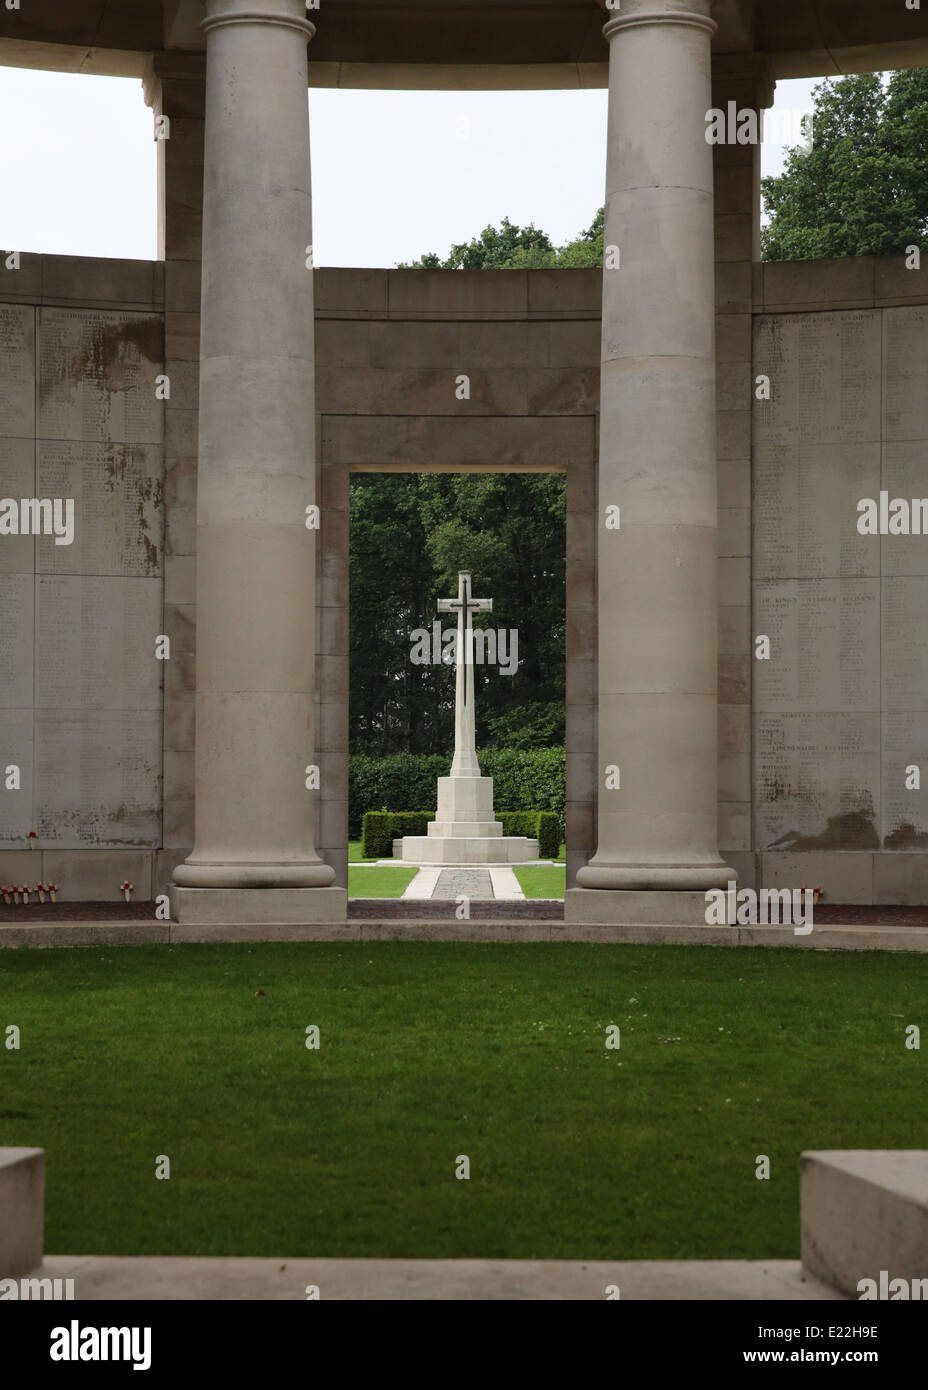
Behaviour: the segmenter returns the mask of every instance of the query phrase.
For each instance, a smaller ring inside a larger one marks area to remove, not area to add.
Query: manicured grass
[[[558,865],[516,866],[514,872],[526,898],[533,899],[555,899],[564,897],[565,889],[565,868]]]
[[[21,1050],[0,1049],[0,1144],[44,1146],[47,1156],[46,1250],[57,1253],[575,1258],[796,1258],[799,1252],[799,1155],[806,1148],[928,1148],[925,1052],[905,1049],[906,1025],[927,1026],[928,956],[873,952],[821,953],[782,949],[421,943],[292,944],[8,950],[0,953],[0,1037],[11,1022],[21,1028]],[[171,1157],[171,1181],[154,1179],[157,1155]],[[606,1025],[621,1027],[621,1050],[605,1050]],[[754,1178],[759,1154],[771,1158],[770,1181]],[[470,1181],[454,1179],[456,1158],[470,1158]],[[321,1028],[320,1050],[306,1050],[305,1029]]]
[[[349,867],[348,876],[348,887],[349,897],[384,898],[397,898],[401,896],[418,871],[416,867],[385,866],[363,867]]]

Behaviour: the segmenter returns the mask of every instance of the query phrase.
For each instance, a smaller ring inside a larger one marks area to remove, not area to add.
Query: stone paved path
[[[453,897],[446,900],[433,899],[416,901],[402,898],[398,899],[350,899],[348,917],[349,922],[406,920],[410,922],[426,920],[434,922],[455,920],[455,903]],[[470,920],[488,919],[498,921],[548,921],[563,922],[563,900],[505,900],[472,898],[470,906]]]
[[[213,1299],[306,1301],[306,1285],[316,1285],[321,1299],[458,1300],[604,1300],[609,1285],[619,1287],[621,1300],[742,1300],[839,1301],[842,1295],[804,1275],[798,1261],[646,1261],[642,1262],[382,1259],[48,1256],[35,1277],[74,1278],[76,1300],[182,1300]]]
[[[490,872],[485,868],[448,868],[442,870],[432,894],[432,899],[455,899],[462,894],[469,898],[494,899],[494,893]]]

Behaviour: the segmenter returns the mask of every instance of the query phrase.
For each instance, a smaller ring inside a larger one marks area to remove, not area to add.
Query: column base
[[[589,925],[657,925],[699,927],[708,928],[705,918],[707,906],[705,893],[700,891],[602,890],[575,888],[565,892],[565,922]],[[711,925],[714,932],[732,931],[736,929]]]
[[[171,885],[169,892],[172,919],[182,926],[262,928],[268,926],[331,923],[344,923],[347,918],[347,891],[337,887],[280,889],[193,888]]]
[[[738,879],[735,871],[719,859],[715,861],[652,863],[637,864],[600,862],[595,857],[577,872],[577,882],[582,888],[600,891],[641,891],[645,893],[725,889],[730,881]]]
[[[214,890],[229,889],[233,891],[318,889],[328,887],[334,882],[335,870],[321,859],[292,863],[275,863],[255,864],[198,862],[191,857],[175,867],[172,877],[174,885],[178,887]]]

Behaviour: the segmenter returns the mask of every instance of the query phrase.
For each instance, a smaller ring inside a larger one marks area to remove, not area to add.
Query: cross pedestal
[[[471,595],[471,574],[460,572],[458,598],[439,601],[439,611],[457,611],[455,749],[450,776],[437,780],[437,815],[426,836],[403,837],[401,860],[423,864],[510,864],[538,858],[538,841],[525,837],[503,837],[501,822],[495,822],[493,808],[493,778],[481,776],[475,748],[472,612],[492,612],[492,599],[474,599]]]

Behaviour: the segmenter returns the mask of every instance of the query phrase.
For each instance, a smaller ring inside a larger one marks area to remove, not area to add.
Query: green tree
[[[559,249],[557,261],[558,266],[567,268],[602,267],[604,254],[604,229],[605,207],[600,207],[590,228],[573,241]]]
[[[472,269],[543,268],[554,264],[556,252],[547,234],[531,225],[522,229],[504,216],[499,229],[489,226],[469,242],[454,245],[444,261],[433,253],[428,253],[415,262],[397,268]]]
[[[477,595],[494,597],[493,613],[477,621],[479,626],[518,631],[518,669],[514,675],[503,675],[498,667],[475,666],[479,746],[533,748],[564,742],[566,512],[564,475],[482,474],[370,475],[358,475],[351,483],[350,641],[351,645],[350,745],[352,753],[447,752],[453,741],[454,677],[448,667],[413,664],[411,632],[432,627],[439,598],[456,593],[458,570],[471,569]]]
[[[547,234],[531,224],[523,228],[504,217],[499,228],[488,226],[480,235],[469,242],[454,245],[445,260],[432,252],[424,254],[414,262],[401,264],[398,268],[453,269],[540,269],[558,267],[579,268],[603,265],[604,208],[599,210],[590,228],[560,248],[555,248]]]
[[[495,715],[530,702],[564,701],[564,676],[566,541],[566,480],[562,474],[428,474],[421,479],[422,519],[439,590],[444,593],[456,592],[458,571],[471,569],[476,587],[494,598],[494,612],[479,625],[518,632],[519,666],[514,676],[501,675],[497,668],[475,668],[479,745],[495,746],[498,741],[489,722]],[[543,737],[540,742],[520,746],[544,746],[552,740]]]
[[[771,219],[760,235],[764,260],[785,260],[899,254],[912,244],[928,250],[928,68],[891,73],[885,86],[879,74],[864,74],[818,84],[813,91],[812,145],[789,148],[784,173],[761,180],[765,208]]]
[[[436,752],[447,737],[449,724],[445,673],[438,668],[411,665],[409,633],[422,624],[421,616],[432,600],[434,579],[419,508],[417,475],[369,474],[351,479],[350,646],[350,735],[352,752]]]

